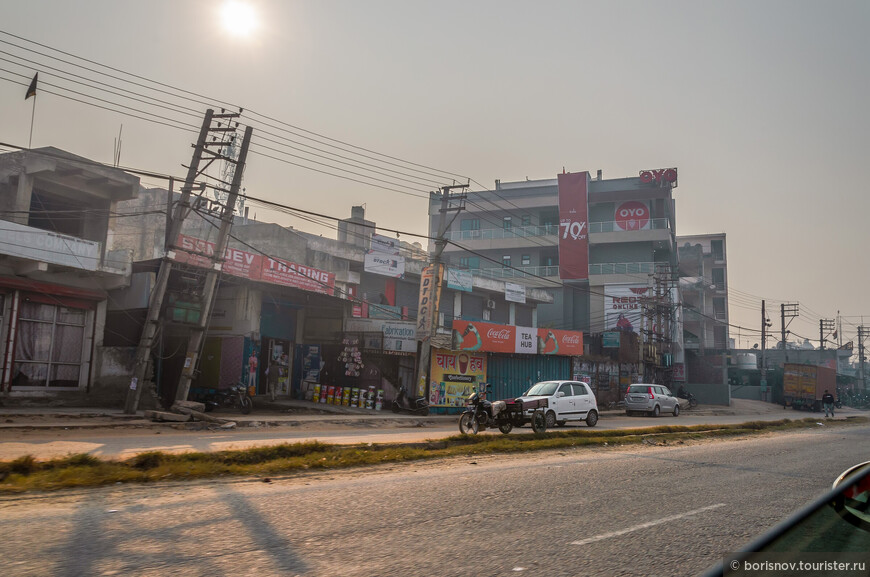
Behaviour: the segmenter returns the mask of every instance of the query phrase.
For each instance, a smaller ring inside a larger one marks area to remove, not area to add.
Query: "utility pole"
[[[444,186],[440,188],[441,204],[438,231],[435,243],[435,249],[430,258],[429,265],[434,272],[431,287],[428,287],[431,305],[424,311],[417,312],[427,318],[418,318],[418,331],[417,339],[421,341],[417,358],[417,396],[426,396],[431,355],[431,344],[432,336],[436,334],[439,311],[438,297],[440,293],[439,288],[442,281],[441,272],[441,256],[447,243],[446,232],[461,211],[465,209],[466,192],[452,195],[451,190],[468,188],[469,184]],[[448,224],[447,222],[447,212],[456,213]],[[419,330],[421,326],[425,327],[426,333],[419,335]],[[425,288],[421,281],[421,294]],[[457,202],[451,207],[451,201]]]
[[[819,323],[820,325],[820,349],[823,350],[825,349],[826,341],[826,335],[832,333],[835,329],[835,321],[832,319],[820,319]]]
[[[191,207],[190,196],[196,185],[196,179],[200,173],[199,167],[206,147],[211,144],[207,140],[210,132],[227,132],[235,129],[227,127],[212,127],[212,122],[216,119],[229,118],[239,115],[214,114],[213,109],[207,109],[188,169],[179,203],[175,206],[167,237],[170,241],[166,243],[164,255],[156,281],[150,297],[148,311],[135,357],[133,373],[125,402],[124,413],[135,414],[137,410],[155,340],[161,326],[160,314],[170,275],[173,268],[174,245],[182,227],[183,222]],[[171,206],[167,204],[167,211],[171,210]]]
[[[786,342],[786,330],[787,326],[785,320],[787,316],[789,319],[789,325],[791,320],[799,315],[798,309],[799,305],[798,303],[789,304],[783,303],[781,306],[781,310],[782,344],[784,356],[784,360],[788,362],[788,358]]]
[[[865,357],[864,340],[868,334],[867,327],[862,325],[858,327],[858,335],[859,363],[860,377],[865,393],[867,388],[866,383]]]
[[[229,234],[231,229],[245,164],[252,133],[252,127],[246,126],[239,155],[237,160],[224,158],[226,162],[235,162],[236,164],[228,197],[222,208],[220,219],[221,223],[215,246],[215,251],[212,257],[213,265],[209,270],[206,277],[201,305],[201,312],[198,324],[189,340],[188,349],[183,369],[181,373],[176,391],[176,401],[186,401],[190,388],[190,384],[196,373],[198,358],[209,321],[214,300],[216,283],[221,270],[229,240]],[[216,153],[206,151],[216,158],[221,157]]]
[[[761,377],[760,383],[763,402],[767,400],[766,362],[765,355],[766,347],[767,329],[773,325],[767,317],[766,312],[766,304],[765,300],[762,300],[761,309],[761,323],[762,327],[761,334],[761,365],[760,369]]]

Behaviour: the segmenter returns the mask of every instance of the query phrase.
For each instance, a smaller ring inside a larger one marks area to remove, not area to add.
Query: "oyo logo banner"
[[[558,181],[559,219],[560,224],[559,233],[559,277],[564,280],[583,280],[588,279],[588,265],[589,261],[588,244],[588,172],[559,174]]]
[[[645,170],[640,172],[639,176],[642,183],[646,184],[654,182],[659,184],[670,183],[677,187],[677,169],[673,168],[667,169]]]
[[[614,220],[617,228],[624,231],[645,230],[650,228],[650,214],[648,206],[644,203],[639,201],[630,201],[621,204],[616,208]]]

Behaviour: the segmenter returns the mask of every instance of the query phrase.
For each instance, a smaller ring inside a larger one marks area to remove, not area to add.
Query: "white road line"
[[[569,543],[572,545],[583,545],[607,539],[654,526],[683,518],[725,506],[724,502],[680,514],[674,515],[657,520],[648,522],[624,529],[611,532]]]

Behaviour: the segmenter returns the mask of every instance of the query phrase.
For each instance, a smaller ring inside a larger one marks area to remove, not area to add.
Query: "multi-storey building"
[[[729,347],[728,284],[726,242],[725,233],[677,237],[680,283],[683,307],[684,343],[685,349],[697,351],[702,355],[711,352],[721,352]]]
[[[466,206],[445,233],[449,242],[443,256],[450,266],[468,268],[475,276],[503,279],[543,288],[553,295],[553,304],[538,305],[537,326],[580,330],[588,332],[623,331],[642,333],[640,341],[657,345],[644,353],[649,367],[669,367],[675,362],[682,362],[681,329],[673,328],[680,318],[676,310],[679,301],[673,280],[677,265],[673,190],[677,183],[677,169],[640,171],[639,176],[604,180],[600,170],[594,179],[587,173],[562,174],[553,179],[512,182],[497,181],[493,190],[469,193]],[[430,200],[430,234],[435,236],[439,219],[440,197],[434,193]]]
[[[131,253],[115,245],[119,202],[137,197],[140,179],[117,169],[103,166],[52,147],[0,155],[0,319],[0,339],[3,343],[3,354],[0,358],[0,391],[8,400],[42,398],[82,402],[101,396],[104,390],[103,372],[111,372],[112,360],[104,355],[103,339],[108,291],[129,284],[131,275]]]

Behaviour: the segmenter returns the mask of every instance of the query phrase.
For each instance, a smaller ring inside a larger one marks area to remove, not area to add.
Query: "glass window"
[[[504,255],[502,258],[502,264],[507,267],[511,266],[511,256],[509,255]]]
[[[573,395],[572,388],[571,384],[567,383],[564,384],[559,387],[559,392],[563,392],[566,396],[571,396]]]
[[[714,260],[724,260],[724,242],[721,240],[711,240],[711,250]]]
[[[475,218],[469,219],[463,219],[461,222],[461,231],[474,230],[480,230],[480,223],[479,219]]]
[[[510,230],[512,227],[512,217],[504,217],[503,220],[503,226],[504,230]]]
[[[530,226],[531,224],[531,215],[523,215],[522,218],[522,226]]]
[[[85,335],[86,310],[54,305],[22,301],[19,313],[19,319],[15,341],[15,355],[12,382],[13,387],[79,387]]]
[[[586,387],[583,383],[575,383],[573,386],[575,395],[579,395],[580,396],[584,395],[588,395],[589,393]]]
[[[521,256],[522,265],[525,266],[529,266],[530,264],[530,255],[525,254]]]
[[[725,268],[712,268],[712,282],[715,286],[716,289],[725,289]]]

